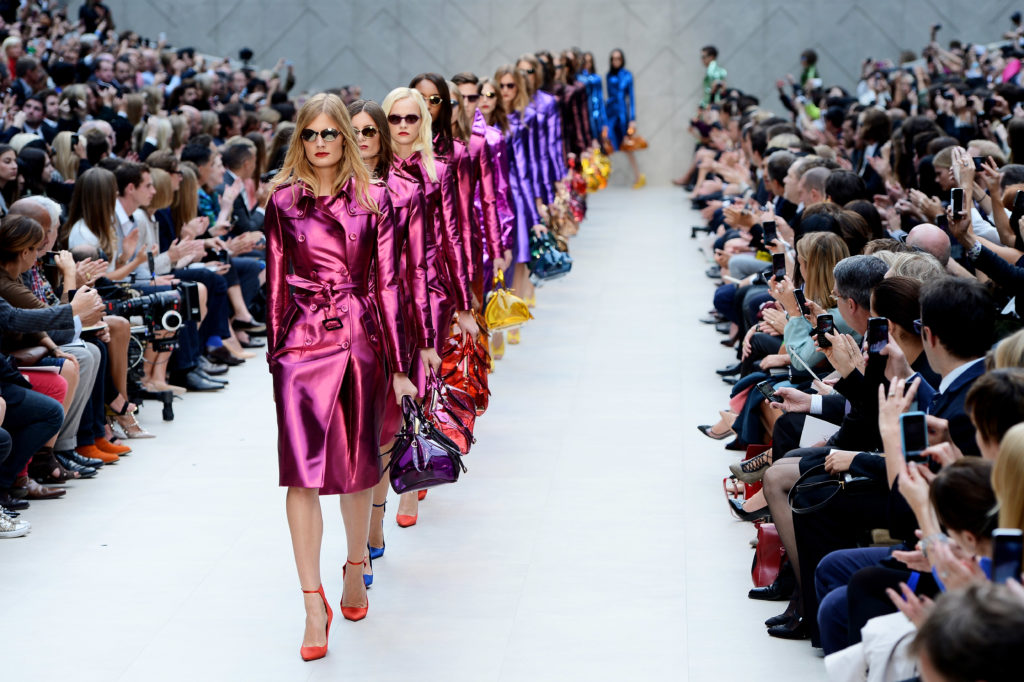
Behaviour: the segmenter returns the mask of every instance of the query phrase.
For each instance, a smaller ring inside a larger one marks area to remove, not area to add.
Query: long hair
[[[88,230],[96,236],[102,250],[111,261],[116,255],[118,245],[113,223],[118,192],[117,182],[114,174],[109,170],[96,166],[85,171],[75,183],[66,223],[62,229],[61,243],[66,243],[71,229],[78,220],[82,220]]]
[[[330,188],[321,188],[317,175],[307,157],[304,144],[299,139],[289,146],[282,167],[272,181],[273,189],[285,183],[303,183],[316,195],[322,194],[324,189],[328,189],[331,196],[336,196],[350,180],[354,180],[354,196],[359,203],[374,213],[379,209],[370,194],[370,175],[358,154],[358,149],[349,115],[344,103],[336,94],[320,93],[306,101],[297,114],[295,130],[302,131],[321,113],[336,122],[342,138],[342,153],[336,169],[336,176]]]
[[[813,232],[804,235],[797,244],[797,253],[805,259],[807,266],[804,276],[806,297],[814,301],[827,310],[835,307],[837,303],[831,292],[835,283],[833,271],[836,264],[850,255],[845,242],[837,235],[831,232]]]
[[[453,136],[458,138],[468,145],[469,140],[471,136],[471,124],[467,119],[463,95],[453,82],[447,81],[451,98],[457,102],[458,106],[458,114],[453,116],[452,128]]]
[[[73,149],[71,145],[73,133],[69,131],[61,131],[54,139],[53,143],[54,155],[52,161],[55,168],[67,181],[74,181],[77,175],[80,162],[80,159]]]
[[[395,103],[407,98],[412,98],[419,108],[421,119],[419,138],[412,144],[412,149],[419,152],[429,178],[432,182],[437,182],[437,175],[433,145],[431,118],[426,102],[421,93],[414,88],[406,88],[401,87],[393,89],[385,98],[381,106],[385,114],[389,116]],[[393,149],[397,151],[397,142],[393,140]]]
[[[544,67],[534,53],[524,53],[517,58],[516,63],[516,67],[521,62],[525,61],[530,64],[534,71],[535,78],[528,79],[523,75],[523,80],[526,86],[528,99],[532,100],[539,87],[534,88],[534,82],[538,82],[542,83],[544,79]]]
[[[529,104],[531,100],[531,93],[529,93],[522,73],[513,64],[506,64],[499,67],[495,72],[493,80],[498,87],[499,99],[501,95],[500,84],[501,78],[507,75],[511,75],[517,87],[517,93],[512,102],[513,109],[521,115]]]
[[[618,48],[614,48],[609,54],[609,74],[614,74],[618,73],[620,69],[624,69],[626,65],[626,59],[623,51]],[[621,65],[617,68],[613,66],[612,61],[613,56],[617,51],[621,57]]]
[[[373,170],[377,177],[383,179],[387,178],[394,161],[394,149],[387,117],[382,107],[376,101],[359,99],[348,105],[348,113],[352,117],[360,113],[365,113],[371,118],[378,130],[379,142],[379,150],[376,165]]]
[[[483,97],[483,90],[485,85],[489,85],[495,94],[494,100],[495,102],[494,108],[491,114],[491,119],[488,123],[497,127],[503,133],[508,132],[508,119],[504,104],[500,94],[500,89],[498,83],[494,80],[489,78],[485,78],[478,84],[478,93]]]
[[[409,87],[415,89],[417,84],[424,80],[431,82],[436,88],[441,99],[440,109],[436,118],[432,120],[431,129],[436,153],[444,155],[451,152],[453,145],[451,95],[446,80],[439,74],[431,72],[418,74],[410,82]]]
[[[198,175],[193,164],[184,162],[179,165],[178,169],[182,175],[182,180],[171,204],[171,215],[176,237],[180,237],[182,227],[198,216],[198,192],[199,186]]]
[[[172,181],[168,172],[160,168],[150,167],[149,171],[155,190],[154,196],[150,203],[145,209],[146,213],[151,216],[158,210],[171,206],[174,197],[174,193]]]
[[[294,123],[285,121],[278,124],[274,133],[271,139],[270,145],[267,151],[267,160],[268,170],[272,170],[279,169],[282,165],[296,128]]]
[[[1024,486],[1019,485],[1024,476],[1024,424],[1017,424],[1008,430],[1002,439],[992,475],[992,482],[999,505],[999,527],[1024,529]]]
[[[25,250],[38,248],[45,237],[45,232],[38,221],[24,215],[7,215],[0,223],[0,263],[10,263],[18,259]]]

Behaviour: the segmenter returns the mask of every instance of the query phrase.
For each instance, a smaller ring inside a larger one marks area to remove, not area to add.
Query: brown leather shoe
[[[54,499],[62,497],[66,494],[66,490],[61,488],[44,487],[33,479],[27,476],[22,476],[15,480],[15,487],[28,489],[26,498],[30,500],[41,500]]]

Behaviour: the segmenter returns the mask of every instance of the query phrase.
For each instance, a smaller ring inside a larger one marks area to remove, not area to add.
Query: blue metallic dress
[[[603,92],[603,83],[601,77],[583,69],[577,77],[578,81],[584,84],[586,91],[587,107],[592,138],[600,139],[602,130],[607,124]]]
[[[635,102],[633,77],[630,71],[623,68],[615,72],[609,72],[606,77],[608,97],[606,105],[609,133],[609,138],[614,148],[618,151],[622,140],[625,136],[630,122],[635,120]]]

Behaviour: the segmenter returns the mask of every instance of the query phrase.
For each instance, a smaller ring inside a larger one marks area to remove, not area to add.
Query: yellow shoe
[[[516,345],[520,343],[520,329],[514,329],[510,331],[509,329],[507,342],[511,345]]]
[[[536,295],[526,298],[525,296],[524,300],[527,304],[529,308],[536,308]]]
[[[646,178],[645,174],[640,174],[640,175],[636,182],[633,186],[633,189],[638,189],[643,188],[646,184]]]

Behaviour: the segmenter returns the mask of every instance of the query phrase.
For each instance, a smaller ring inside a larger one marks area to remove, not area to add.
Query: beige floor
[[[275,429],[269,377],[261,358],[231,372],[225,396],[191,395],[177,406],[177,421],[163,424],[156,409],[148,406],[142,419],[160,438],[139,443],[137,452],[91,481],[75,483],[64,500],[35,503],[25,515],[34,531],[24,539],[0,541],[0,602],[4,616],[0,663],[4,680],[445,680],[807,680],[824,678],[822,665],[807,643],[771,640],[760,623],[783,605],[749,601],[752,527],[731,519],[722,498],[721,479],[733,457],[694,429],[724,407],[728,389],[711,370],[731,361],[714,331],[696,322],[710,306],[713,287],[688,231],[694,217],[679,191],[652,187],[637,193],[613,188],[591,198],[591,215],[573,246],[574,272],[538,291],[536,316],[492,376],[492,408],[480,421],[467,475],[456,485],[432,492],[422,505],[419,525],[411,529],[396,528],[393,501],[386,525],[387,553],[377,564],[368,619],[355,624],[336,618],[328,658],[308,665],[299,660],[302,606],[284,518],[283,491],[276,486]],[[344,548],[335,498],[325,498],[326,534],[322,561],[328,598],[338,604]]]

